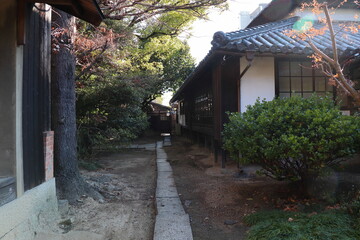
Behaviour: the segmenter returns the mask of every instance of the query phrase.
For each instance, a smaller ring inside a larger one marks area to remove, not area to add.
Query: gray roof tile
[[[199,64],[196,68],[188,77],[180,88],[171,100],[172,102],[178,99],[181,94],[190,82],[194,80],[198,76],[218,50],[223,50],[227,52],[244,52],[247,50],[257,51],[259,53],[268,53],[275,54],[279,53],[304,55],[307,56],[312,53],[312,49],[309,47],[308,43],[302,40],[296,40],[291,38],[285,34],[285,30],[291,30],[299,17],[293,17],[291,18],[269,23],[237,31],[226,33],[219,31],[214,34],[212,44],[212,48],[204,59]],[[340,22],[334,24],[334,28],[335,32],[339,32],[337,35],[337,46],[340,54],[349,55],[360,51],[360,32],[356,33],[346,32],[346,38],[341,33],[341,29]],[[331,42],[328,30],[324,35],[316,36],[313,40],[314,44],[321,50],[328,54],[332,53]],[[319,29],[322,25],[315,21],[314,27]]]
[[[212,50],[217,50],[219,49],[241,51],[252,50],[260,52],[304,54],[309,54],[311,51],[308,45],[305,41],[296,41],[285,34],[286,30],[291,30],[300,17],[293,17],[291,18],[262,25],[233,32],[226,33],[222,32],[215,32],[212,43],[213,47]],[[334,26],[335,32],[339,32],[337,36],[338,49],[340,53],[347,53],[351,54],[359,48],[360,37],[360,33],[343,32],[346,34],[346,38],[342,37],[341,22],[336,23],[335,21]],[[328,30],[324,35],[320,35],[313,38],[314,44],[321,50],[327,53],[331,53],[332,49]],[[324,25],[318,22],[314,22],[314,27],[318,29]]]

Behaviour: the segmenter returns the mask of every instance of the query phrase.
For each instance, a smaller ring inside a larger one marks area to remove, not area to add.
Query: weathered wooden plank
[[[26,5],[24,0],[17,0],[17,45],[24,45],[26,41],[25,34],[25,19]]]
[[[50,35],[51,21],[50,23],[51,10],[48,5],[41,3],[37,3],[35,8],[32,3],[27,5],[27,15],[26,19],[27,29],[26,33],[27,43],[24,47],[24,59],[23,92],[23,138],[24,172],[24,180],[25,190],[31,189],[44,181],[45,177],[43,132],[50,130],[50,78],[51,80],[50,71],[51,67],[50,58]]]
[[[222,106],[221,99],[222,101],[221,92],[221,64],[219,63],[213,67],[213,73],[212,77],[213,81],[213,89],[214,103],[213,101],[214,107],[214,136],[215,140],[220,141],[221,139],[221,133],[222,125],[221,127],[222,121],[221,122],[222,116]]]

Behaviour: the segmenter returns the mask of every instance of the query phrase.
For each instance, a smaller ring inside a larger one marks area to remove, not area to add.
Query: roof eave
[[[303,0],[294,1],[284,0],[274,0],[269,3],[267,7],[265,8],[250,22],[246,28],[249,28],[265,24],[270,22],[274,22],[280,20],[284,18],[303,2]]]
[[[77,1],[69,0],[26,0],[30,2],[44,3],[48,4],[56,8],[72,15],[76,17],[92,24],[96,26],[99,26],[103,19],[105,18],[99,6],[95,0],[75,0]]]
[[[273,0],[250,22],[246,28],[249,28],[284,19],[298,7],[299,7],[305,2],[311,2],[308,0]],[[353,8],[357,6],[353,1],[343,2],[340,0],[334,0],[329,3],[329,6],[336,7],[341,3],[341,8]],[[320,2],[327,2],[327,0],[317,0]]]
[[[226,49],[219,48],[217,49],[213,49],[209,51],[209,52],[205,57],[198,65],[192,73],[188,76],[184,82],[176,92],[169,102],[172,103],[180,99],[181,95],[185,89],[189,84],[195,80],[208,64],[210,64],[212,60],[213,61],[216,56],[221,55],[232,55],[241,56],[245,53],[238,52],[231,50],[230,51]]]
[[[172,103],[173,103],[178,100],[183,91],[188,84],[193,81],[193,80],[197,75],[208,63],[213,57],[215,55],[215,51],[210,51],[204,58],[197,66],[191,74],[186,78],[184,82],[180,87],[175,93],[173,97],[171,98],[169,102]]]

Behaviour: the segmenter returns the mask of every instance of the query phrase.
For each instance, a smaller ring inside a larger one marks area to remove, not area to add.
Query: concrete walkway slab
[[[174,179],[171,166],[168,162],[166,153],[162,148],[164,142],[158,142],[156,147],[157,157],[157,178],[156,201],[157,213],[153,240],[192,240],[193,238],[189,218],[184,209],[179,198]]]
[[[158,176],[158,180],[159,178],[168,179],[173,179],[173,172],[171,171],[163,171],[162,170],[161,175],[159,171],[157,178]]]
[[[169,163],[167,162],[157,162],[157,169],[158,173],[161,172],[172,172],[172,169]]]
[[[167,159],[165,158],[159,158],[158,157],[157,162],[167,162]]]
[[[156,221],[154,233],[154,240],[193,240],[191,229],[189,222],[189,218],[187,214],[183,215],[163,214],[157,216]]]
[[[156,197],[159,198],[171,198],[178,197],[178,193],[176,187],[177,186],[169,187],[171,186],[167,186],[164,188],[163,189],[161,185],[159,186],[158,184],[156,192]],[[163,185],[165,185],[164,183]]]
[[[158,198],[156,201],[157,209],[158,213],[167,213],[171,214],[178,213],[186,214],[179,198],[175,197],[173,198]]]

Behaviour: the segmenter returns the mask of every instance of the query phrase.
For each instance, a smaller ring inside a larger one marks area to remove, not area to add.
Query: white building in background
[[[240,14],[240,29],[245,29],[252,20],[259,15],[262,10],[269,4],[267,3],[260,3],[258,7],[252,12],[251,13],[248,11],[241,11]]]

